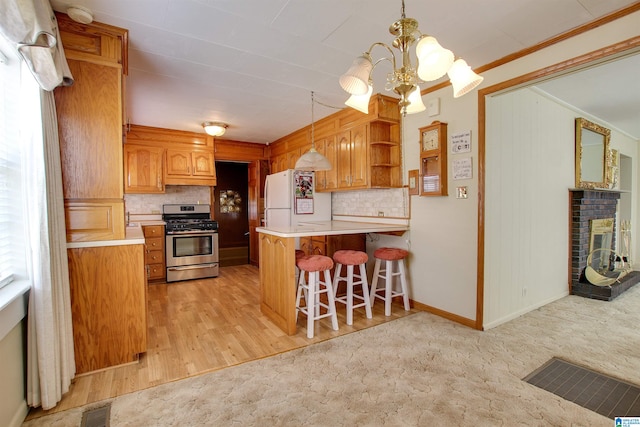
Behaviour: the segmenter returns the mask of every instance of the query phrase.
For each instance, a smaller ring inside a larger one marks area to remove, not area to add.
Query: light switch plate
[[[467,199],[468,195],[466,186],[461,186],[463,187],[457,187],[456,190],[456,198],[461,199]]]

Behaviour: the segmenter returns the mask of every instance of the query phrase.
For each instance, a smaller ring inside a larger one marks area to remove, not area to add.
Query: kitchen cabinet
[[[368,181],[368,150],[366,131],[366,125],[362,125],[352,129],[341,132],[338,136],[337,150],[338,149],[336,170],[338,178],[338,189],[351,189],[366,188]]]
[[[306,255],[327,255],[327,236],[321,235],[323,236],[304,237],[300,237],[300,249],[304,251]]]
[[[325,171],[316,171],[316,191],[331,191],[338,188],[338,174],[336,166],[338,162],[337,154],[338,154],[337,140],[336,136],[330,136],[317,141],[316,142],[316,150],[327,158],[333,167],[329,170]]]
[[[213,152],[167,149],[166,156],[166,167],[165,184],[183,184],[191,182],[195,185],[208,185],[215,186],[216,182],[214,154]]]
[[[270,173],[275,173],[280,172],[287,169],[287,157],[286,153],[281,155],[271,157],[270,166]]]
[[[54,90],[59,134],[66,224],[68,242],[123,239],[125,234],[124,220],[122,135],[123,131],[123,80],[126,73],[127,30],[96,23],[86,25],[76,23],[63,14],[56,14],[70,70],[74,78],[74,85],[66,87],[59,87]]]
[[[124,149],[124,173],[125,185],[124,189],[125,193],[165,193],[164,180],[164,148],[146,146],[131,144],[125,144]]]
[[[299,238],[300,246],[300,250],[302,250],[308,255],[325,255],[331,257],[338,250],[351,250],[366,251],[366,234],[359,233],[357,234],[333,235],[305,236]]]
[[[140,353],[146,352],[147,344],[147,307],[146,280],[144,266],[144,245],[140,244],[130,245],[82,247],[68,249],[70,290],[76,369],[76,374],[81,374],[136,361]]]
[[[217,185],[215,166],[215,149],[213,137],[205,134],[185,131],[136,125],[131,125],[127,133],[125,148],[125,184],[127,193],[160,193],[165,192],[165,185],[188,185],[213,186]],[[128,178],[132,178],[129,186]]]
[[[161,281],[166,280],[165,244],[165,233],[163,225],[148,225],[142,227],[145,240],[145,269],[148,281]]]
[[[347,108],[315,122],[315,149],[325,156],[333,166],[330,171],[316,171],[316,190],[320,192],[354,190],[373,188],[402,188],[402,176],[400,130],[400,116],[397,99],[377,94],[372,97],[369,108],[370,114],[366,115],[356,110]],[[272,172],[280,171],[292,166],[289,160],[307,151],[311,141],[310,125],[273,142],[270,146]]]

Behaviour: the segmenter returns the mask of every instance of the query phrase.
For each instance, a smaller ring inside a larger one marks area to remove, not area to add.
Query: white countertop
[[[322,221],[304,222],[294,226],[284,227],[260,227],[256,229],[257,232],[282,237],[299,237],[308,236],[331,235],[353,234],[362,233],[376,233],[400,231],[406,231],[410,228],[407,224],[395,223],[349,221],[335,220],[333,221]]]
[[[125,239],[117,240],[85,241],[87,242],[67,242],[67,249],[76,248],[96,247],[115,246],[142,244],[146,243],[143,233],[141,223],[130,223],[130,225],[125,228]]]

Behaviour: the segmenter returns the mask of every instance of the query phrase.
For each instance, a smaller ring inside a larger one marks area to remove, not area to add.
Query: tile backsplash
[[[357,191],[335,192],[332,195],[332,215],[358,216],[377,217],[382,213],[384,217],[409,218],[409,196],[406,188],[394,188],[392,189],[373,189]]]
[[[163,204],[170,204],[191,203],[210,204],[210,187],[204,186],[174,186],[165,186],[165,193],[161,194],[125,194],[124,198],[125,204],[125,211],[133,215],[144,214],[161,214]]]
[[[378,217],[381,212],[385,217],[400,218],[409,218],[409,196],[406,188],[396,188],[392,189],[373,189],[356,191],[336,192],[332,193],[332,215]],[[163,204],[192,203],[211,204],[210,195],[210,187],[202,186],[167,186],[164,194],[125,194],[125,212],[136,215],[161,214]]]

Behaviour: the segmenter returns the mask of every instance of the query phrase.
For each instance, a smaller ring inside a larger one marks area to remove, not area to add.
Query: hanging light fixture
[[[424,111],[419,86],[421,82],[434,81],[448,73],[454,90],[454,97],[461,96],[476,88],[484,79],[473,71],[463,59],[454,60],[454,54],[440,45],[434,37],[421,33],[418,29],[418,23],[416,19],[406,17],[404,0],[402,0],[401,17],[389,27],[389,32],[395,37],[392,46],[400,51],[402,58],[401,66],[397,66],[395,54],[389,45],[379,42],[373,43],[369,49],[355,60],[347,72],[340,77],[339,81],[342,88],[352,95],[345,104],[368,114],[368,103],[372,92],[371,75],[374,68],[382,61],[390,61],[394,70],[387,75],[385,90],[392,90],[400,96],[399,106],[403,115]],[[391,55],[373,62],[371,52],[376,45],[386,49]],[[416,67],[411,62],[410,47],[416,44]]]
[[[206,133],[212,136],[222,136],[225,132],[228,125],[224,123],[220,122],[211,122],[207,121],[202,124],[203,127]]]
[[[314,132],[314,92],[311,90],[311,115],[312,119],[311,124],[311,147],[309,151],[301,156],[297,161],[294,168],[297,170],[308,171],[315,171],[330,170],[332,166],[328,159],[320,153],[316,151],[315,147]]]

